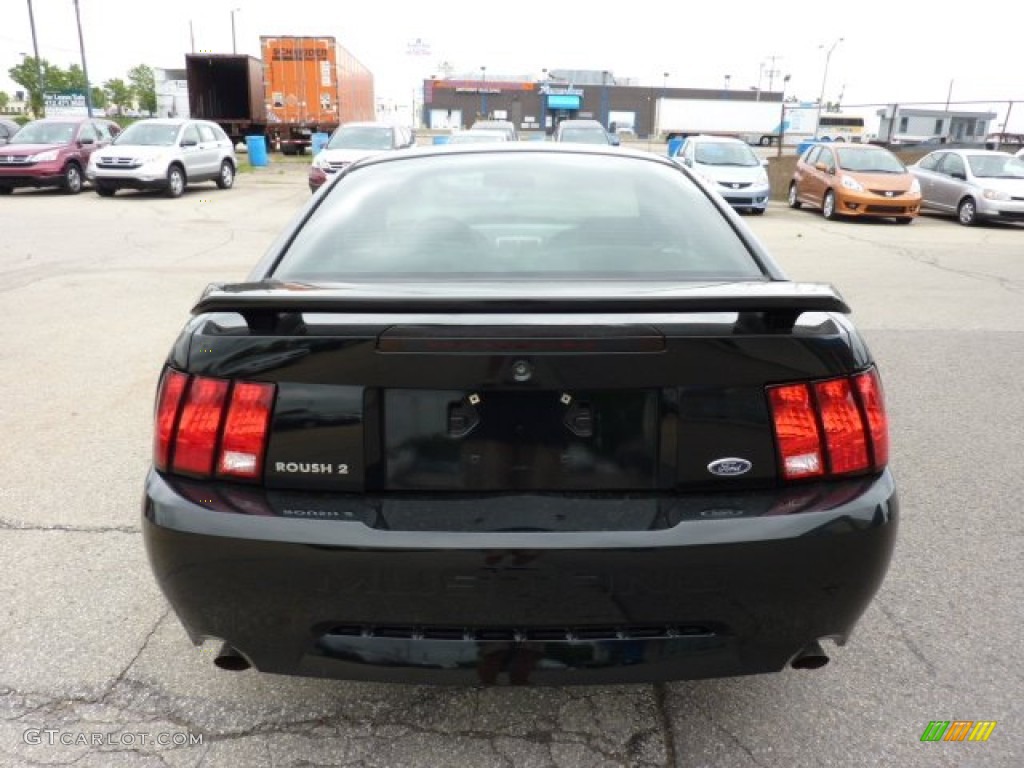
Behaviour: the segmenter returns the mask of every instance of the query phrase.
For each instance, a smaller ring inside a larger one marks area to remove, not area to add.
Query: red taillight
[[[154,464],[158,470],[165,470],[168,465],[171,441],[180,403],[188,378],[185,374],[168,369],[161,382],[157,399],[154,436]]]
[[[218,476],[235,479],[257,480],[262,476],[268,430],[275,393],[274,384],[229,381],[188,375],[168,369],[161,384],[157,400],[156,433],[154,441],[154,465],[158,468],[200,477]]]
[[[855,376],[836,378],[808,385],[803,383],[769,387],[767,391],[774,425],[782,475],[786,480],[842,475],[884,468],[888,460],[888,429],[880,383],[876,371],[872,370]]]
[[[868,445],[863,422],[848,379],[843,378],[817,383],[815,389],[824,429],[831,473],[836,474],[843,474],[865,470],[869,465]]]
[[[228,381],[195,377],[191,383],[181,416],[174,447],[173,464],[174,471],[204,476],[212,474],[217,439],[224,410],[225,398],[228,388]]]
[[[768,392],[775,426],[777,444],[781,455],[783,476],[787,479],[796,479],[820,476],[824,473],[820,436],[817,419],[809,387],[805,384],[796,384],[769,388]]]
[[[273,384],[237,383],[234,388],[225,423],[217,470],[218,475],[252,479],[261,476],[265,442],[274,392]]]
[[[872,369],[866,372],[853,377],[854,385],[860,397],[870,434],[873,453],[873,465],[877,470],[887,466],[889,456],[888,423],[881,384],[876,370]]]

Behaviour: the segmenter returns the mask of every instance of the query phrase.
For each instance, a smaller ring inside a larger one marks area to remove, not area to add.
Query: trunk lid
[[[195,317],[172,355],[172,365],[199,376],[273,383],[277,387],[262,481],[267,487],[355,492],[650,492],[686,488],[772,486],[778,476],[772,420],[765,394],[766,385],[846,375],[871,363],[843,316],[848,307],[830,286],[776,281],[693,284],[607,283],[494,283],[314,286],[271,282],[211,286],[194,308]]]

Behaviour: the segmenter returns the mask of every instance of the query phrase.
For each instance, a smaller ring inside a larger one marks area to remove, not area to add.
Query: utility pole
[[[768,76],[769,80],[768,91],[773,92],[774,77],[778,72],[775,67],[775,62],[783,57],[776,55],[773,55],[766,57],[770,63],[768,71]]]
[[[91,88],[87,70],[84,40],[82,30],[79,6],[79,0],[74,0],[76,18],[81,55],[83,74],[85,81],[85,99],[89,117],[92,118],[92,105]]]
[[[37,73],[37,85],[39,92],[39,101],[37,106],[41,112],[35,114],[37,118],[44,116],[45,112],[44,92],[45,90],[44,75],[39,54],[34,16],[32,4],[32,0],[28,0],[28,8],[33,45],[34,55]]]
[[[830,58],[835,49],[845,38],[839,37],[831,46],[827,51],[820,95],[818,100],[815,133],[815,138],[820,138],[820,121],[824,98],[827,80]],[[818,48],[824,48],[823,44]]]

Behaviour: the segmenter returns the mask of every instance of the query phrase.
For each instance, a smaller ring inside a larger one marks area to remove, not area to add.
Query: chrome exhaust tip
[[[818,641],[814,641],[806,646],[795,656],[791,662],[792,669],[809,670],[819,669],[825,666],[829,662],[829,658]]]
[[[224,642],[214,659],[215,666],[222,670],[236,672],[245,671],[251,667],[250,663],[238,650]]]

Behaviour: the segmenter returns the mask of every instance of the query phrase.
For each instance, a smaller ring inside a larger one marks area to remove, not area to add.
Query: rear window
[[[539,152],[505,153],[439,154],[413,157],[356,168],[331,187],[286,250],[273,275],[281,279],[323,281],[378,279],[609,278],[638,279],[758,279],[764,273],[725,217],[679,169],[637,158]]]

